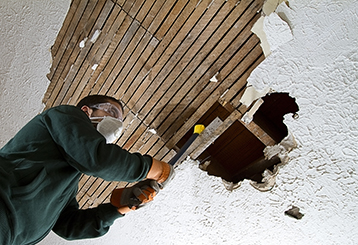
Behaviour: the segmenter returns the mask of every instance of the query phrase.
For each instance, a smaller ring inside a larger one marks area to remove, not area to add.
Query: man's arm
[[[79,239],[100,237],[108,232],[109,228],[117,218],[124,216],[117,212],[117,208],[110,204],[102,204],[95,208],[83,210],[79,209],[79,206],[75,198],[73,198],[69,205],[64,209],[56,223],[53,229],[54,232],[60,236],[68,240],[74,240]]]

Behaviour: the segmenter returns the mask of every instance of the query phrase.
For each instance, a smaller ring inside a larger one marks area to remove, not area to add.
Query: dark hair
[[[81,108],[85,105],[89,107],[91,107],[96,104],[103,103],[111,102],[115,102],[119,104],[122,110],[123,110],[123,106],[121,102],[118,100],[112,97],[104,95],[90,95],[85,97],[78,102],[76,106],[79,108]]]

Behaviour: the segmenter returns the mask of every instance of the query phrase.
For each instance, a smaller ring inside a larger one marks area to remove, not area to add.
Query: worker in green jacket
[[[137,153],[130,153],[117,145],[111,143],[118,135],[121,130],[123,115],[123,107],[119,101],[111,97],[99,95],[93,95],[83,99],[75,106],[63,105],[49,109],[34,118],[17,133],[0,151],[0,245],[8,245],[35,244],[40,241],[52,230],[61,237],[69,240],[98,237],[106,233],[116,218],[122,217],[128,212],[152,200],[159,190],[158,183],[161,188],[173,177],[173,170],[171,165],[148,156]],[[116,189],[112,193],[110,203],[102,204],[95,208],[81,210],[76,200],[79,179],[82,173],[100,178],[109,181],[139,182],[131,188]]]

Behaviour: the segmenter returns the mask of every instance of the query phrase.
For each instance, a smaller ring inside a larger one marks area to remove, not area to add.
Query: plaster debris
[[[258,183],[255,181],[251,181],[250,184],[256,189],[263,192],[268,191],[269,191],[275,186],[276,182],[276,177],[278,174],[279,170],[277,165],[275,165],[273,171],[271,171],[267,169],[263,172],[262,177],[263,177],[262,182],[264,183]]]
[[[287,43],[293,39],[293,36],[289,25],[275,12],[270,15],[265,17],[264,21],[263,30],[266,34],[266,38],[268,42],[270,48],[270,52],[274,52],[278,48],[283,45]],[[286,5],[282,6],[287,8],[287,6]]]
[[[150,129],[147,131],[153,134],[157,134],[157,131],[154,129]]]
[[[248,84],[243,95],[240,100],[240,102],[244,105],[248,107],[249,106],[255,101],[260,98],[265,96],[267,93],[272,92],[274,92],[269,89],[271,88],[266,88],[266,89],[260,92],[255,89],[252,85]]]
[[[80,48],[84,48],[87,40],[89,39],[87,37],[85,38],[80,42],[79,46]]]
[[[256,113],[259,108],[264,102],[264,100],[260,98],[261,99],[258,99],[249,111],[248,111],[242,116],[241,121],[242,121],[247,124],[249,124],[253,119],[254,114]]]
[[[96,42],[96,41],[101,33],[101,30],[96,30],[92,37],[90,41],[92,43]]]
[[[218,71],[210,80],[210,82],[218,82],[217,76],[219,73]]]
[[[290,131],[289,130],[288,134],[280,143],[273,146],[267,146],[264,150],[264,154],[266,159],[270,159],[274,157],[274,156],[278,156],[283,164],[284,164],[288,162],[288,154],[292,149],[297,148],[297,143],[294,137]]]
[[[266,9],[267,13],[266,16],[261,16],[257,22],[254,25],[251,30],[251,31],[257,35],[261,42],[260,44],[263,50],[265,57],[269,56],[274,50],[293,39],[293,35],[289,26],[274,10],[278,7],[281,9],[288,8],[286,4],[281,0],[275,0],[271,1],[267,1],[266,4],[267,4]],[[282,3],[279,5],[277,4]]]
[[[288,4],[288,1],[284,0],[267,0],[264,4],[262,10],[264,14],[265,15],[267,16],[274,12],[279,5],[283,2],[286,2],[284,3]]]
[[[235,183],[226,181],[227,180],[222,179],[222,181],[224,185],[224,186],[228,191],[232,191],[240,187],[242,182]]]
[[[99,64],[95,64],[90,68],[94,71],[97,69],[98,65]]]
[[[266,34],[263,30],[264,21],[265,17],[263,16],[261,16],[256,22],[253,26],[251,30],[254,34],[255,33],[260,40],[260,45],[262,49],[265,56],[265,57],[269,56],[271,52],[270,49],[269,43],[268,43]]]
[[[203,163],[199,164],[199,168],[204,171],[206,171],[208,166],[210,165],[211,161],[206,161]]]
[[[224,97],[227,93],[229,90],[228,88],[225,92],[224,90],[224,92],[220,97],[220,99]]]
[[[262,182],[264,183],[258,183],[254,181],[251,181],[250,184],[256,189],[260,191],[268,191],[272,189],[275,185],[276,181],[276,176],[278,175],[279,171],[279,167],[283,165],[284,164],[288,163],[289,159],[288,154],[291,150],[297,147],[297,143],[294,138],[292,134],[289,132],[288,134],[280,143],[273,146],[267,146],[264,150],[264,154],[266,159],[271,159],[276,156],[280,158],[281,162],[280,164],[274,166],[273,172],[267,169],[263,172],[262,177],[263,177]]]
[[[299,212],[300,210],[301,209],[295,206],[292,206],[292,208],[286,211],[285,210],[285,214],[293,218],[300,219],[305,215]]]

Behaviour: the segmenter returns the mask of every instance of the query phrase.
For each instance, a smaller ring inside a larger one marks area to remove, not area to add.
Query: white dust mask
[[[107,144],[112,143],[117,139],[118,139],[122,131],[123,125],[122,121],[118,119],[112,117],[108,117],[104,116],[106,117],[91,117],[90,119],[92,123],[97,123],[97,131],[98,131],[106,138],[106,142]]]

